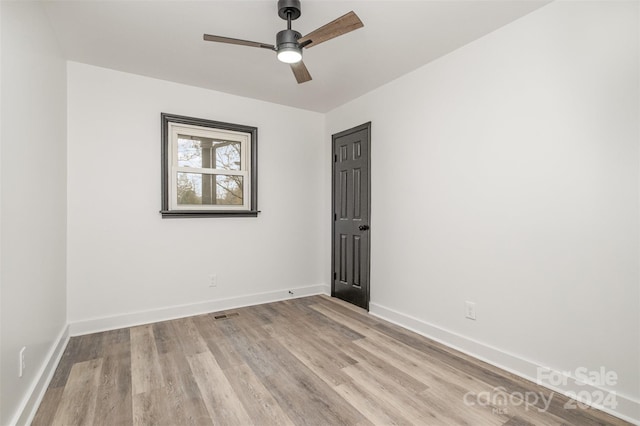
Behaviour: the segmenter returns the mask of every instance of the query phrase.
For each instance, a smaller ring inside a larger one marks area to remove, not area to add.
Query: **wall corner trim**
[[[69,325],[64,325],[58,336],[54,341],[50,350],[45,358],[43,363],[38,373],[30,386],[10,424],[13,425],[27,425],[31,424],[48,387],[51,381],[70,338],[69,329]]]
[[[507,352],[434,325],[414,317],[376,303],[371,302],[369,314],[390,322],[492,365],[564,395],[574,395],[581,391],[594,392],[603,392],[607,395],[611,395],[617,403],[616,410],[586,401],[579,401],[585,404],[634,424],[640,425],[640,402],[631,397],[589,384],[574,377],[570,377],[566,386],[555,386],[548,383],[540,383],[536,380],[538,368],[548,368],[535,362]],[[564,373],[552,370],[555,375]]]

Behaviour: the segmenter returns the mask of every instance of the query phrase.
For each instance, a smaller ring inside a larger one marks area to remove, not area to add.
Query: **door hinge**
[[[334,213],[334,221],[338,220],[337,219],[337,215],[338,214]]]
[[[338,273],[334,272],[333,277],[334,280],[337,279],[337,274]]]
[[[337,154],[335,154],[334,157],[334,162],[337,162],[338,158]]]

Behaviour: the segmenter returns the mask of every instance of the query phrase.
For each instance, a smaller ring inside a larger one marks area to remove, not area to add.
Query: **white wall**
[[[638,159],[638,2],[555,2],[477,41],[327,114],[327,140],[331,134],[372,120],[372,204],[371,309],[424,330],[432,330],[469,352],[504,353],[531,366],[540,365],[567,372],[583,366],[593,371],[602,366],[619,374],[618,386],[610,387],[629,403],[625,408],[637,411],[640,398],[640,353]],[[477,321],[464,319],[463,301],[477,302]],[[640,411],[626,413],[640,420]]]
[[[125,316],[130,320],[132,313],[161,310],[166,314],[174,306],[195,304],[201,307],[208,301],[233,298],[251,301],[254,294],[267,293],[272,297],[286,297],[288,289],[326,284],[328,271],[319,260],[326,250],[326,215],[320,194],[324,191],[324,115],[178,84],[71,62],[68,66],[68,314],[70,323],[112,324],[104,321],[91,321],[99,318]],[[160,112],[254,126],[258,127],[259,175],[259,218],[208,218],[162,219],[160,215]],[[210,273],[218,274],[218,288],[208,288]],[[151,314],[134,317],[142,320],[156,318]]]
[[[0,269],[1,313],[0,424],[6,425],[16,421],[20,412],[35,402],[29,398],[36,390],[41,374],[66,326],[65,258],[66,207],[66,65],[59,51],[48,23],[39,5],[32,2],[2,2],[1,90],[1,187],[0,228],[1,244]],[[22,378],[18,378],[18,353],[22,346],[27,346],[26,369]]]

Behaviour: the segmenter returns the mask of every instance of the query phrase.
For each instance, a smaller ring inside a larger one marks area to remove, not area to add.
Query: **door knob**
[[[360,225],[359,228],[359,230],[364,231],[368,230],[371,228],[367,225]]]

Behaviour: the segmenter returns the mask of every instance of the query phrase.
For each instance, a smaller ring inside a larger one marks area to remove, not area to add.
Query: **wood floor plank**
[[[263,305],[258,305],[254,306],[258,309],[250,309],[256,312],[256,315],[259,315],[260,319],[261,319],[264,325],[269,324],[275,319],[281,316],[280,312],[275,308],[274,308],[273,304],[267,304]]]
[[[160,355],[179,350],[178,349],[178,345],[177,336],[175,336],[171,321],[165,321],[152,324],[152,330],[155,341],[157,353]]]
[[[151,325],[144,325],[131,328],[131,364],[132,386],[132,394],[136,395],[153,391],[162,388],[164,381],[159,361],[158,354],[153,329]]]
[[[165,402],[165,396],[164,389],[158,388],[146,392],[136,394],[132,396],[132,410],[133,416],[131,425],[139,426],[162,425],[173,425],[173,414]]]
[[[164,383],[162,396],[170,412],[173,422],[178,425],[211,425],[213,422],[209,414],[196,380],[191,369],[186,356],[181,351],[172,351],[159,356],[159,360],[163,373]]]
[[[312,305],[311,308],[323,315],[328,319],[325,321],[335,320],[343,324],[349,324],[349,328],[350,328],[359,334],[366,337],[378,332],[372,326],[360,321],[351,321],[351,318],[343,312],[341,312],[333,307],[329,307],[322,304],[318,304],[316,305]]]
[[[294,335],[283,333],[279,333],[276,337],[280,343],[302,363],[330,386],[336,386],[346,382],[350,379],[341,370],[341,368],[350,364],[342,363],[334,357],[330,350],[313,345],[308,344],[300,345],[300,340]]]
[[[102,359],[92,359],[92,360],[75,363],[72,368],[61,398],[56,414],[51,423],[53,425],[69,426],[93,424],[94,420],[97,394],[100,381],[102,366],[103,362]]]
[[[64,389],[63,387],[59,387],[51,388],[50,386],[46,392],[34,418],[31,426],[45,426],[50,425],[55,417],[58,410]]]
[[[396,383],[401,387],[412,393],[418,393],[428,388],[428,385],[418,380],[414,377],[400,370],[392,363],[387,362],[383,360],[375,354],[363,349],[357,345],[353,343],[342,346],[342,350],[350,356],[358,361],[354,366],[361,368],[366,369],[370,375],[378,375],[389,379]],[[344,372],[349,367],[343,369]]]
[[[307,305],[285,301],[277,305],[284,314],[273,322],[273,326],[265,326],[265,328],[273,330],[272,335],[277,337],[279,332],[287,331],[298,340],[304,341],[305,345],[296,346],[310,346],[311,351],[319,351],[323,353],[339,368],[355,363],[356,361],[340,349],[345,343],[364,338],[364,336],[355,332],[351,329],[319,313]]]
[[[235,366],[243,364],[242,356],[225,336],[221,328],[216,325],[216,321],[225,321],[215,319],[214,315],[202,315],[194,317],[194,321],[209,350],[214,356],[219,365],[223,370]]]
[[[302,318],[305,322],[314,326],[321,325],[324,330],[329,329],[333,335],[341,339],[353,340],[362,339],[364,336],[356,332],[347,325],[338,321],[334,318],[323,315],[313,308],[312,304],[299,302],[302,299],[295,299],[281,303],[293,307],[287,313],[286,317],[291,321],[293,319],[296,323]],[[315,334],[310,332],[314,328],[307,328],[306,333],[313,335]]]
[[[74,363],[84,361],[81,356],[82,344],[86,340],[82,339],[83,335],[78,337],[71,337],[57,367],[49,386],[51,388],[61,388],[65,386],[69,375],[74,364]]]
[[[404,416],[402,408],[397,406],[387,398],[380,394],[376,395],[359,383],[353,381],[349,381],[335,387],[336,392],[349,402],[374,424],[391,425],[411,425],[415,424]]]
[[[125,353],[108,355],[103,358],[103,362],[100,381],[97,391],[95,416],[94,425],[100,425],[129,424],[132,418],[131,369],[131,359],[128,351]]]
[[[318,376],[331,386],[336,386],[350,380],[340,369],[356,362],[331,342],[317,340],[317,333],[324,333],[325,329],[314,328],[314,333],[308,333],[314,325],[298,316],[298,321],[292,321],[292,316],[286,315],[270,324],[263,327],[301,362]]]
[[[535,424],[518,417],[512,417],[512,418],[507,421],[507,422],[502,425],[504,426],[535,426]]]
[[[173,320],[168,323],[171,328],[171,334],[177,342],[179,348],[173,348],[179,350],[186,356],[194,355],[208,351],[207,345],[201,334],[199,332],[192,318],[183,318],[181,319]]]
[[[262,382],[256,376],[250,368],[245,364],[242,364],[223,370],[225,375],[241,401],[253,424],[280,426],[285,426],[294,424],[291,420],[285,413]]]
[[[204,352],[199,354],[188,356],[187,359],[200,391],[202,399],[211,418],[215,424],[230,425],[248,425],[252,423],[242,403],[230,384],[220,367],[213,356],[210,352]]]
[[[270,335],[265,331],[264,327],[265,323],[260,316],[255,314],[251,308],[243,308],[234,311],[239,315],[230,318],[226,321],[232,322],[242,328],[243,332],[253,341],[260,341],[270,339]]]

